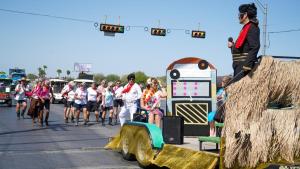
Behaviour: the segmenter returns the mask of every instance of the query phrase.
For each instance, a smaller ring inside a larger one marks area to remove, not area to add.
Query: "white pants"
[[[124,123],[125,123],[129,116],[130,114],[130,119],[132,122],[133,118],[133,114],[136,113],[137,109],[137,104],[133,104],[129,106],[125,104],[122,108],[121,106],[121,110],[119,114],[119,116],[120,122],[122,127]]]

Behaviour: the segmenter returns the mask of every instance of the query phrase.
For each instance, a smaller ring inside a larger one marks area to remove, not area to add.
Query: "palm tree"
[[[43,68],[46,73],[46,69],[49,68],[45,65],[43,65]]]
[[[60,79],[60,73],[61,75],[62,71],[61,69],[57,69],[57,74]]]
[[[66,72],[67,76],[69,76],[71,72],[69,71],[71,70],[67,70]]]
[[[40,67],[38,69],[38,74],[40,78],[46,77],[45,76],[46,74],[44,70]]]

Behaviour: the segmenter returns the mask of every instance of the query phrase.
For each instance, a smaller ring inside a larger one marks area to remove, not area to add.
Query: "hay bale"
[[[225,126],[222,133],[225,138],[225,149],[224,160],[225,166],[229,168],[237,165],[243,167],[254,167],[259,163],[282,159],[288,162],[293,162],[295,158],[299,157],[300,147],[299,143],[300,133],[300,106],[300,61],[282,61],[268,57],[263,57],[258,65],[252,73],[239,81],[227,87],[228,96],[225,107],[226,111]],[[270,103],[274,103],[284,105],[292,105],[296,108],[288,110],[272,109],[267,109]]]

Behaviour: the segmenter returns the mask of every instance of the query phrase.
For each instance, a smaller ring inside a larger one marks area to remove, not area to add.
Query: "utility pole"
[[[259,0],[256,0],[257,3],[264,15],[263,26],[263,55],[266,55],[266,51],[267,45],[266,46],[267,36],[267,18],[268,10],[268,6],[267,4],[263,5]]]

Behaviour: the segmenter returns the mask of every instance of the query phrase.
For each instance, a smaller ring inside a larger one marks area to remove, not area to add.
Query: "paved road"
[[[49,123],[49,127],[44,127],[32,126],[31,119],[25,119],[17,120],[14,107],[11,108],[2,106],[0,108],[0,168],[11,169],[50,169],[55,168],[66,169],[70,168],[75,169],[80,168],[85,169],[108,168],[123,169],[132,168],[139,168],[136,161],[124,161],[119,153],[106,150],[103,149],[107,142],[109,137],[114,136],[118,131],[120,126],[108,126],[103,127],[99,124],[93,123],[95,118],[91,116],[92,123],[86,126],[81,125],[77,127],[72,123],[64,124],[63,117],[63,106],[59,104],[53,104],[51,108]]]

